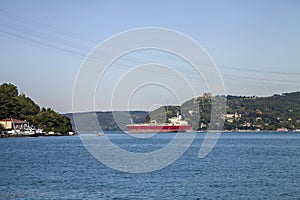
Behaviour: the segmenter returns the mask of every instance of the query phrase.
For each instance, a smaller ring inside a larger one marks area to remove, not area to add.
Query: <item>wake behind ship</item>
[[[134,124],[128,124],[127,127],[129,132],[136,133],[147,133],[166,132],[185,132],[191,129],[191,127],[188,123],[187,121],[182,119],[181,115],[177,115],[177,117],[170,118],[168,123],[158,123],[154,120],[153,119],[150,123]]]

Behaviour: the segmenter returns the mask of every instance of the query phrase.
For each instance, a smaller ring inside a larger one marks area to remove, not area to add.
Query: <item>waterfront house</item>
[[[11,118],[8,118],[0,120],[0,124],[3,126],[5,130],[10,130],[14,129],[14,128],[19,130],[24,129],[27,125],[27,123],[28,122],[17,119]]]

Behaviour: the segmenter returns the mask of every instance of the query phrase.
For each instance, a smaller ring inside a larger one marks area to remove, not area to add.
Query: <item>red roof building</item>
[[[15,128],[13,127],[14,125],[16,129],[20,129],[24,128],[24,126],[28,124],[26,123],[28,122],[24,121],[18,119],[12,118],[8,118],[0,120],[0,123],[4,128],[5,129],[7,130]]]

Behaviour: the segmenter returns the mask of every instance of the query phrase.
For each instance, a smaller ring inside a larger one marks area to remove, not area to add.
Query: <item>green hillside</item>
[[[69,118],[63,116],[49,108],[48,109],[44,108],[41,109],[35,102],[24,94],[19,94],[17,87],[13,84],[3,83],[0,87],[0,120],[8,118],[16,118],[21,120],[25,120],[30,123],[42,129],[47,132],[52,131],[56,132],[65,133],[72,130],[72,126]]]
[[[289,130],[300,129],[300,92],[294,92],[292,93],[286,93],[279,95],[278,94],[268,97],[259,97],[251,96],[253,97],[237,96],[227,96],[227,103],[226,110],[227,114],[225,118],[224,130],[258,130],[256,129],[265,130],[276,130],[279,128],[285,128]],[[206,130],[210,122],[211,114],[211,102],[212,98],[221,98],[219,97],[210,97],[206,95],[192,99],[184,103],[181,107],[177,106],[168,106],[168,117],[175,116],[178,112],[182,114],[189,123],[193,126],[194,130]],[[166,107],[162,107],[154,111],[150,112],[151,119],[161,119],[161,116],[165,116]]]

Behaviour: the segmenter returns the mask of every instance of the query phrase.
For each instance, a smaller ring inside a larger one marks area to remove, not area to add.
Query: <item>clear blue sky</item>
[[[110,1],[34,0],[0,0],[0,82],[9,82],[17,85],[20,91],[26,94],[37,102],[40,106],[49,107],[63,113],[72,111],[72,91],[76,75],[85,57],[98,43],[115,34],[132,28],[149,27],[159,27],[173,29],[183,33],[193,38],[205,48],[217,65],[223,77],[227,94],[237,95],[250,95],[265,96],[283,92],[300,91],[300,1],[296,0],[218,1],[203,1],[199,0],[193,1]],[[141,104],[132,108],[147,109],[155,101]],[[110,110],[109,105],[98,103],[97,110]],[[169,97],[165,97],[157,104],[163,104]],[[104,91],[99,91],[99,100]],[[199,94],[206,91],[199,89]]]

